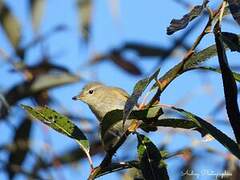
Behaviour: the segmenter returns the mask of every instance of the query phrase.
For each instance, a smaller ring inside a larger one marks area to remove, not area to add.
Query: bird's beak
[[[77,95],[73,97],[72,96],[72,100],[81,100],[82,95],[80,94],[81,95]]]

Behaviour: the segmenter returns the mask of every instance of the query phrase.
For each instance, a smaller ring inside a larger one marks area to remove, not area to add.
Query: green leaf
[[[0,1],[0,22],[6,34],[7,35],[9,40],[14,48],[17,49],[20,41],[21,35],[21,28],[20,24],[17,19],[12,13],[7,5],[2,1]]]
[[[108,166],[102,169],[101,171],[102,172],[98,174],[95,178],[97,178],[111,173],[126,169],[133,168],[137,166],[139,166],[139,162],[137,161],[128,161],[126,162],[116,163],[112,163]]]
[[[38,77],[36,79],[31,86],[31,91],[36,92],[45,89],[47,89],[58,86],[73,83],[79,81],[80,78],[78,76],[70,74],[71,73],[61,73],[57,74],[45,74]]]
[[[132,42],[130,41],[125,43],[120,50],[121,51],[131,50],[136,52],[140,57],[164,57],[168,52],[168,50],[163,47],[144,43]]]
[[[135,84],[133,92],[129,98],[128,99],[126,103],[124,108],[123,119],[123,126],[124,124],[134,107],[136,105],[139,98],[147,87],[151,82],[152,80],[157,78],[158,74],[159,74],[160,68],[158,68],[150,77],[143,79],[139,81]]]
[[[229,66],[227,56],[224,48],[223,41],[221,37],[221,31],[219,23],[217,23],[214,28],[214,31],[216,46],[217,47],[218,59],[222,74],[223,85],[226,104],[226,108],[230,123],[234,133],[236,139],[239,145],[240,143],[240,133],[239,135],[240,129],[240,121],[239,116],[240,118],[240,113],[237,100],[238,98],[238,93],[237,86],[235,81],[231,70]]]
[[[189,69],[187,68],[193,67],[200,64],[213,57],[217,55],[216,45],[212,45],[198,52],[193,54],[185,63],[184,65],[184,69]]]
[[[35,95],[36,94],[45,90],[46,90],[59,86],[77,82],[80,78],[78,76],[70,74],[71,73],[63,73],[65,72],[61,73],[53,74],[50,73],[42,75],[39,76],[35,78],[33,82],[29,83],[30,82],[25,82],[18,84],[12,88],[4,95],[9,105],[13,105],[14,104],[18,101],[24,98]]]
[[[32,121],[28,118],[23,118],[19,126],[17,128],[15,132],[13,141],[11,144],[12,147],[10,151],[9,149],[9,156],[8,163],[6,167],[8,167],[7,170],[9,175],[9,179],[14,179],[15,175],[17,172],[12,168],[10,167],[21,167],[26,158],[28,153],[30,150],[29,145],[30,147],[30,136],[32,124]]]
[[[138,110],[133,110],[129,116],[129,120],[135,119],[138,120],[142,120],[147,122],[152,121],[160,116],[161,113],[162,115],[162,108],[158,106],[154,106],[148,109]],[[101,129],[101,137],[103,140],[103,138],[108,131],[116,124],[121,121],[122,121],[123,114],[123,110],[114,110],[112,111],[107,113],[104,117],[100,125]]]
[[[43,12],[45,3],[45,0],[30,0],[30,4],[32,19],[32,24],[33,28],[35,31],[38,30],[39,26],[41,22]]]
[[[190,120],[191,120],[194,122],[196,122],[197,121],[199,125],[199,128],[201,128],[206,132],[208,133],[224,146],[234,155],[239,159],[240,159],[240,150],[238,146],[235,141],[234,141],[229,137],[221,131],[214,126],[209,123],[208,122],[193,114],[182,109],[178,108],[172,106],[171,109],[175,110]]]
[[[215,45],[212,45],[204,49],[199,52],[195,53],[188,59],[184,65],[184,70],[189,68],[194,67],[199,64],[204,62],[209,59],[217,55],[217,50]],[[229,50],[229,47],[225,46],[224,45],[224,49]],[[240,35],[238,35],[238,40],[240,40]]]
[[[137,65],[137,64],[132,62],[125,57],[121,54],[121,51],[113,50],[109,53],[109,57],[113,63],[114,63],[125,71],[131,74],[132,75],[142,75],[142,71],[141,70]]]
[[[174,19],[170,22],[170,26],[167,29],[167,34],[170,35],[180,30],[186,28],[190,21],[191,21],[200,15],[206,6],[206,5],[208,2],[209,1],[204,1],[202,5],[200,5],[194,6],[194,7],[189,13],[184,15],[181,19]]]
[[[212,45],[204,49],[199,52],[195,53],[185,62],[181,62],[176,65],[172,68],[159,79],[159,83],[160,81],[162,85],[161,91],[165,91],[163,90],[176,78],[188,70],[200,64],[213,57],[217,55],[216,45]],[[157,87],[158,87],[156,82],[151,89],[155,89]],[[223,47],[227,50],[230,49],[226,46]],[[238,39],[240,40],[240,35],[238,35]]]
[[[240,42],[237,34],[232,33],[228,32],[222,32],[221,35],[223,42],[229,47],[231,51],[236,51],[240,52]]]
[[[165,119],[160,119],[156,121],[155,121],[150,125],[154,126],[167,127],[178,128],[194,130],[198,131],[201,135],[203,137],[208,133],[203,129],[199,127],[196,123],[190,120],[185,119],[171,118],[163,118]],[[144,125],[146,124],[141,124]]]
[[[21,107],[29,113],[32,117],[37,119],[58,132],[63,134],[71,138],[75,139],[80,146],[83,151],[85,152],[88,157],[89,158],[90,158],[89,151],[89,142],[88,140],[82,131],[70,120],[65,116],[60,114],[54,110],[51,109],[45,106],[46,107],[41,107],[33,108],[29,106],[25,105],[21,105]]]
[[[156,180],[161,179],[165,180],[169,179],[167,169],[160,152],[159,150],[149,138],[145,136],[138,133],[137,132],[138,144],[138,155],[140,163],[140,168],[145,179],[149,179]]]
[[[230,11],[232,15],[236,22],[240,25],[240,1],[238,0],[227,0],[228,2]]]
[[[199,70],[197,69],[203,70],[207,70],[219,73],[220,74],[221,74],[221,70],[216,68],[204,66],[200,66],[198,67],[194,67],[190,69],[187,70]],[[240,82],[240,74],[235,72],[232,72],[233,76],[236,81]]]
[[[90,26],[92,10],[92,0],[78,0],[79,15],[81,19],[80,29],[83,37],[86,42],[89,40],[89,36]]]

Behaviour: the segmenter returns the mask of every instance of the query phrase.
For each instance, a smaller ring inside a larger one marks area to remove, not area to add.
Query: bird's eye
[[[88,92],[89,94],[93,94],[93,90],[89,90]]]

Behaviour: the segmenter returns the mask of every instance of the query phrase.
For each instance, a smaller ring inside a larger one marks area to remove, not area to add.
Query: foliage
[[[112,62],[127,73],[140,79],[133,86],[133,90],[126,103],[124,109],[117,109],[106,114],[100,125],[100,136],[103,138],[107,131],[117,123],[123,120],[123,127],[126,121],[133,121],[114,147],[109,152],[104,152],[99,138],[96,138],[96,130],[90,132],[78,127],[73,119],[77,119],[83,122],[86,117],[77,117],[71,112],[56,112],[52,106],[58,104],[50,92],[54,88],[62,87],[86,80],[67,68],[50,62],[52,59],[43,48],[41,60],[33,65],[26,61],[27,54],[37,45],[43,45],[46,40],[54,34],[67,30],[62,24],[45,34],[38,34],[45,8],[45,1],[31,0],[29,4],[29,13],[32,19],[31,25],[35,35],[30,43],[22,46],[24,27],[5,2],[0,0],[0,24],[15,53],[9,55],[4,49],[0,49],[1,58],[12,67],[11,75],[16,73],[23,78],[0,95],[1,105],[0,117],[1,123],[12,125],[8,119],[13,117],[20,123],[16,128],[12,128],[13,138],[12,146],[1,144],[0,150],[9,153],[8,161],[1,161],[3,171],[7,173],[10,179],[14,178],[18,173],[30,178],[44,179],[52,177],[47,172],[49,168],[56,168],[56,161],[60,166],[81,160],[87,157],[90,165],[89,179],[94,179],[107,174],[127,169],[126,174],[130,176],[130,171],[135,170],[131,178],[148,179],[169,179],[168,159],[180,155],[193,167],[194,158],[191,150],[187,148],[176,152],[168,152],[166,146],[161,147],[149,138],[151,134],[163,133],[155,130],[160,127],[164,129],[168,127],[174,130],[177,128],[189,131],[196,131],[200,133],[203,139],[210,136],[228,150],[228,157],[240,160],[240,119],[240,114],[237,100],[238,92],[237,84],[240,80],[239,72],[232,72],[226,51],[230,49],[234,53],[240,53],[240,36],[232,32],[222,32],[223,20],[229,10],[235,24],[239,26],[240,2],[236,0],[223,0],[216,11],[209,5],[210,1],[204,0],[201,5],[196,5],[180,19],[174,18],[167,29],[167,35],[171,35],[180,31],[187,31],[170,49],[147,44],[134,42],[127,42],[118,48],[112,48],[107,52],[93,56],[86,65],[92,66],[107,60]],[[227,113],[230,126],[234,133],[234,139],[214,124],[185,109],[169,105],[161,105],[160,100],[162,93],[168,93],[167,88],[176,78],[188,72],[193,73],[192,70],[199,70],[215,72],[221,74]],[[36,123],[27,115],[39,120],[46,125],[60,133],[75,140],[80,146],[51,159],[45,159],[40,155],[33,152],[30,145],[32,138],[31,134],[32,128]],[[187,48],[182,60],[163,75],[159,75],[161,66],[168,59],[179,46],[186,47],[185,40],[187,33],[194,28],[188,26],[205,16],[209,16],[205,26],[201,31],[191,46]],[[82,35],[84,44],[88,45],[91,35],[91,15],[94,9],[92,0],[77,0],[77,6],[81,21],[79,30]],[[130,50],[135,52],[139,58],[157,57],[161,61],[155,71],[151,72],[151,75],[140,78],[144,71],[138,62],[129,60],[124,54]],[[136,150],[135,155],[132,160],[124,159],[118,162],[113,161],[113,157],[122,145],[126,143],[129,136],[133,136],[138,144],[132,151]],[[207,34],[213,37],[216,43],[199,50],[199,45]],[[23,165],[29,153],[36,159],[30,171],[25,170]],[[214,67],[207,65],[201,65],[213,57],[217,56],[219,67]],[[100,164],[96,166],[92,159],[94,155],[101,155],[105,153]],[[139,103],[141,98],[146,91],[152,95],[147,102]],[[229,162],[230,158],[226,158],[216,149],[212,148],[211,152]],[[15,109],[22,113],[21,117],[13,113]],[[46,173],[42,177],[41,170]],[[31,105],[24,105],[30,103]]]

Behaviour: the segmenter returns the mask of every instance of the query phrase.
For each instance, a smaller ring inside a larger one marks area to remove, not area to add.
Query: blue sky
[[[125,42],[129,41],[146,43],[166,47],[170,47],[175,37],[181,36],[182,32],[176,33],[176,35],[170,36],[166,35],[166,29],[172,18],[179,18],[187,12],[187,9],[173,1],[166,1],[112,0],[94,1],[92,20],[92,29],[90,41],[88,45],[81,43],[81,35],[79,32],[79,24],[78,13],[75,5],[76,1],[72,0],[65,1],[61,0],[52,0],[47,2],[39,32],[46,33],[59,24],[67,25],[67,31],[56,33],[45,42],[49,54],[53,55],[53,62],[68,67],[73,72],[89,80],[97,80],[109,85],[121,87],[131,93],[135,83],[143,77],[132,76],[127,74],[110,62],[107,61],[92,67],[82,67],[94,53],[102,53],[106,52],[113,47],[119,47]],[[174,81],[166,90],[162,96],[161,102],[164,104],[175,104],[186,99],[186,103],[180,104],[181,107],[202,117],[206,118],[216,103],[222,99],[223,93],[221,78],[218,74],[210,73],[205,73],[189,72]],[[80,82],[73,85],[70,85],[52,90],[51,93],[66,109],[77,114],[94,118],[89,109],[82,103],[72,101],[71,97],[77,94],[86,82]],[[19,0],[15,1],[7,0],[7,2],[21,23],[24,36],[22,44],[25,44],[31,40],[33,36],[27,4],[27,0]],[[57,171],[63,173],[66,179],[77,178],[86,179],[89,172],[87,161],[81,161],[76,168],[69,166],[61,168]],[[75,144],[72,140],[49,129],[49,135],[50,135],[54,153],[59,154]],[[190,138],[182,133],[174,135],[170,140],[169,151],[177,150],[192,143],[195,138],[200,141],[200,136],[190,132]],[[157,64],[157,59],[149,58],[142,60],[133,53],[128,56],[137,60],[145,75],[149,75]],[[42,132],[43,127],[38,121],[34,127],[33,134],[35,141],[40,143],[33,144],[33,149],[40,153],[42,149],[41,144],[44,142]],[[183,54],[180,52],[175,56],[170,58],[165,62],[161,68],[161,75],[172,67],[182,59]],[[30,65],[36,63],[41,57],[40,46],[37,46],[27,54],[27,61]],[[1,88],[6,89],[23,79],[18,74],[9,76],[8,81],[1,80]],[[179,158],[168,160],[170,177],[176,178],[175,172],[177,168],[183,161]],[[11,54],[11,47],[3,33],[2,29],[0,29],[0,46]],[[168,138],[165,131],[156,135],[151,134],[151,138],[156,144],[160,144]],[[205,37],[198,49],[214,43],[211,33]],[[188,37],[187,41],[190,45],[202,29],[198,28]],[[236,26],[227,23],[222,29],[238,32]],[[226,151],[218,142],[214,141],[206,144],[208,145]],[[238,57],[236,53],[233,53],[228,57],[232,64],[238,64],[233,60]],[[0,76],[5,76],[9,66],[5,64],[0,72]],[[118,179],[118,175],[113,174],[98,179]],[[118,4],[118,13],[112,13],[113,2]],[[12,135],[9,130],[5,130],[7,135],[3,141],[7,142]],[[101,158],[93,157],[95,166],[100,162]],[[219,125],[229,135],[233,134],[229,129]],[[191,1],[192,5],[201,4],[202,0]],[[208,155],[208,162],[212,159],[216,160],[216,156]],[[227,114],[223,112],[218,115],[222,120]],[[209,64],[216,64],[216,58],[209,60]],[[200,170],[204,163],[199,161],[198,167]],[[200,154],[205,151],[197,146],[198,150]],[[5,125],[0,124],[0,129],[5,128]],[[56,171],[52,175],[57,178]],[[202,23],[203,26],[206,22],[206,18]],[[213,5],[221,1],[215,1]],[[19,112],[18,107],[14,111]],[[17,123],[12,119],[15,125]]]

